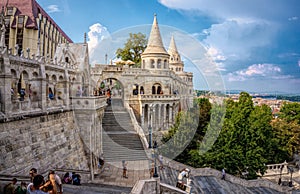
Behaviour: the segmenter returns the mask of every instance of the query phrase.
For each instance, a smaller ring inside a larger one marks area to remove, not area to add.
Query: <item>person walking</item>
[[[222,171],[222,178],[220,179],[225,180],[226,172],[225,173],[225,168],[223,168]]]
[[[123,178],[128,178],[127,173],[127,163],[124,159],[122,162],[123,170]]]
[[[51,182],[53,186],[54,190],[55,191],[57,192],[55,193],[61,194],[63,193],[62,182],[60,177],[56,174],[54,170],[50,170],[49,173],[49,179]]]
[[[4,194],[14,194],[14,192],[16,188],[17,179],[15,178],[13,178],[11,182],[6,185],[5,184],[4,190]]]

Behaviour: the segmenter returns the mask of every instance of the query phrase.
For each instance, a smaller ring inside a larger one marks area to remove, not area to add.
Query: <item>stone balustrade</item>
[[[107,106],[106,101],[106,97],[104,96],[94,96],[86,97],[82,96],[84,97],[71,97],[71,102],[72,106],[71,107],[75,109],[82,109],[95,110],[100,108],[103,107]]]
[[[104,66],[103,71],[115,71],[113,72],[117,71],[120,72],[124,71],[124,68],[122,66],[108,65],[109,66]]]
[[[131,95],[131,97],[133,100],[135,96],[137,98],[140,100],[163,100],[161,101],[168,100],[179,100],[179,96],[171,94],[140,94],[138,95]]]
[[[236,184],[238,184],[244,187],[264,187],[273,189],[282,192],[287,192],[286,189],[275,183],[268,180],[263,179],[249,180],[242,179],[238,177],[228,174],[226,174],[226,180]],[[169,167],[177,170],[181,170],[185,168],[189,168],[191,171],[191,175],[194,176],[209,176],[220,177],[221,179],[222,173],[223,172],[210,168],[194,168],[190,166],[186,165],[183,164],[167,158],[164,158],[164,163],[168,165]]]
[[[161,184],[159,179],[151,178],[153,179],[144,180],[140,180],[136,182],[130,193],[131,194],[155,194],[159,193],[170,194],[186,194],[186,192],[179,189],[173,186],[172,186],[162,183]],[[160,186],[157,186],[158,185]]]
[[[39,65],[41,62],[46,63],[47,66],[54,67],[62,69],[65,69],[74,70],[78,69],[78,65],[72,65],[68,63],[62,62],[63,63],[58,63],[55,59],[54,61],[44,57],[39,56],[35,56],[31,58],[29,57],[13,55],[9,54],[9,58],[11,62],[16,61],[18,61],[18,63],[22,62],[23,63],[32,65],[33,64]]]
[[[272,164],[266,165],[267,169],[264,175],[265,176],[270,176],[284,174],[288,174],[288,163],[285,161],[284,163],[276,164]]]
[[[142,142],[144,150],[147,150],[149,146],[149,144],[143,130],[138,123],[134,114],[133,110],[129,105],[127,102],[125,105],[125,107],[128,111],[130,115],[131,120],[134,127],[135,132],[136,131],[140,138]]]

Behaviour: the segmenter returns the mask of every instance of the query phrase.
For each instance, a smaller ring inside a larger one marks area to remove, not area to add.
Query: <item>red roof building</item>
[[[53,57],[56,49],[57,44],[62,43],[72,43],[72,41],[58,25],[54,21],[38,3],[34,0],[2,0],[0,4],[4,13],[4,18],[6,26],[5,39],[6,48],[11,49],[12,54],[17,54],[19,55],[23,52],[29,49],[31,53],[36,54],[42,56],[48,56],[51,58]]]

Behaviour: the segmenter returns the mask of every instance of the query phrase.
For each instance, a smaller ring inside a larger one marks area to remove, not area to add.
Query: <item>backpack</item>
[[[20,186],[19,186],[15,189],[14,194],[26,194],[27,193],[27,189],[25,187],[24,189]]]

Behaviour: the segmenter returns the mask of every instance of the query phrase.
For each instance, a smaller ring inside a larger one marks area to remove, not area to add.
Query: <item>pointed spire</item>
[[[154,18],[153,22],[152,27],[148,41],[147,47],[144,52],[143,54],[152,53],[159,53],[168,54],[165,49],[163,45],[163,44],[159,28],[158,23],[156,18],[156,14],[154,14]]]
[[[172,35],[170,43],[168,50],[168,54],[170,55],[170,62],[181,62],[181,58],[176,46],[174,36]]]
[[[174,53],[174,54],[178,54],[178,51],[175,43],[174,36],[172,35],[170,43],[168,50],[168,52],[170,55]]]

